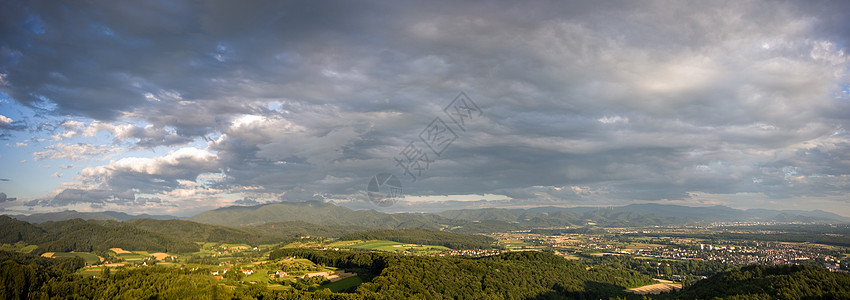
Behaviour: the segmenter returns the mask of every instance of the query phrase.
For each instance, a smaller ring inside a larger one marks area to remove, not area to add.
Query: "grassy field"
[[[130,253],[127,253],[115,254],[119,257],[128,261],[141,260],[149,256],[140,253],[134,252]]]
[[[517,239],[510,239],[508,240],[499,241],[504,247],[510,250],[515,249],[530,249],[537,248],[534,244]]]
[[[201,255],[199,256],[210,255],[218,252],[214,250],[213,252],[212,247],[219,245],[219,243],[209,242],[203,243],[205,242],[195,242],[202,248],[199,250],[201,251],[185,254],[189,256],[194,255]]]
[[[76,273],[77,274],[85,276],[98,276],[102,273],[103,267],[86,267],[78,270]],[[115,269],[111,270],[114,271],[114,270]]]
[[[278,264],[283,265],[288,265],[290,268],[290,270],[286,272],[293,277],[300,277],[305,274],[314,272],[327,271],[335,269],[336,268],[332,268],[322,267],[307,259],[297,258],[292,259],[286,259],[279,262]]]
[[[221,246],[229,248],[233,248],[248,249],[252,249],[254,248],[247,244],[221,244]]]
[[[399,253],[407,252],[419,254],[426,254],[439,253],[445,251],[450,251],[452,250],[444,246],[428,245],[418,245],[406,244],[392,241],[382,240],[371,240],[369,241],[340,241],[329,244],[328,246],[344,249],[358,249],[379,251]]]
[[[67,252],[55,252],[52,257],[55,258],[72,257],[77,256],[83,258],[86,262],[86,263],[90,265],[99,262],[100,260],[98,256],[94,254],[86,252],[75,252],[71,253]]]
[[[270,278],[266,272],[266,270],[264,269],[252,268],[256,272],[253,274],[245,277],[245,281],[252,282],[261,282],[265,283],[269,282],[269,278]]]
[[[11,244],[4,244],[0,245],[0,250],[14,252],[25,253],[29,253],[36,249],[39,246],[35,245],[27,245],[26,243],[20,242],[19,243]]]
[[[365,242],[361,240],[344,240],[342,241],[337,241],[330,243],[326,244],[326,246],[330,247],[347,248],[351,248],[349,247],[357,244]]]
[[[359,285],[363,282],[361,278],[357,276],[345,278],[338,281],[326,284],[319,287],[319,289],[328,288],[333,292],[337,292],[351,288]]]
[[[28,245],[22,248],[21,248],[20,252],[25,253],[30,253],[38,247],[37,245]]]

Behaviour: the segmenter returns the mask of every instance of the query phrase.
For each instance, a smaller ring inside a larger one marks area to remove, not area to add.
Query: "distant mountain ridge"
[[[850,222],[849,218],[833,213],[817,210],[810,211],[796,210],[754,209],[741,210],[719,205],[706,207],[693,207],[674,205],[669,205],[648,203],[646,204],[633,204],[622,207],[622,209],[636,212],[674,215],[686,218],[700,218],[707,221],[734,222],[735,221],[747,221],[806,222],[828,221],[831,220],[841,222]]]
[[[833,213],[817,210],[812,211],[792,210],[754,209],[741,210],[723,206],[695,207],[677,205],[646,203],[648,204],[634,204],[617,207],[541,207],[526,209],[508,209],[498,208],[455,210],[441,212],[435,214],[450,219],[475,220],[493,220],[522,223],[524,222],[541,223],[545,221],[566,220],[579,223],[583,220],[606,223],[610,226],[619,225],[639,225],[644,222],[648,225],[658,225],[688,223],[727,222],[750,222],[755,221],[774,222],[849,223],[850,218]]]
[[[225,207],[201,213],[187,219],[195,222],[229,226],[255,226],[266,223],[300,221],[322,225],[351,226],[373,229],[415,228],[432,229],[447,229],[470,232],[480,232],[488,227],[495,231],[547,227],[596,225],[605,226],[641,226],[687,224],[719,222],[797,222],[820,223],[849,223],[850,219],[836,214],[822,211],[802,211],[759,209],[742,210],[721,206],[697,207],[663,204],[635,204],[618,207],[599,208],[587,207],[564,208],[558,207],[542,207],[527,209],[496,208],[451,210],[438,213],[418,214],[404,213],[390,214],[369,210],[353,210],[328,203],[327,202],[276,203],[247,207]]]
[[[525,209],[495,208],[451,210],[435,213],[384,213],[373,210],[353,210],[345,207],[319,201],[274,203],[252,206],[231,206],[208,211],[183,219],[200,223],[233,227],[248,227],[281,222],[304,222],[318,225],[370,229],[416,228],[437,230],[449,227],[462,232],[476,232],[548,227],[595,225],[606,226],[641,226],[709,223],[714,222],[793,222],[816,223],[850,223],[850,218],[820,210],[806,211],[798,210],[751,209],[743,210],[722,206],[694,207],[656,203],[634,204],[617,207],[541,207]],[[32,224],[73,219],[126,221],[136,219],[148,219],[167,220],[180,218],[166,215],[131,215],[120,212],[86,212],[66,211],[62,212],[9,216]]]
[[[254,206],[246,206],[226,207],[204,212],[185,219],[196,222],[217,225],[243,227],[261,225],[267,223],[301,221],[319,225],[353,226],[372,229],[405,228],[414,228],[437,229],[441,228],[433,215],[404,213],[396,214],[381,213],[374,210],[352,210],[345,207],[318,201],[276,203]]]
[[[167,215],[152,215],[146,214],[136,215],[132,215],[121,212],[110,211],[98,212],[79,212],[72,210],[67,211],[47,213],[38,213],[30,215],[7,215],[9,217],[35,224],[53,221],[62,221],[75,219],[92,220],[104,220],[125,221],[135,219],[140,219],[144,218],[149,219],[165,220],[172,219],[179,219],[179,217]]]

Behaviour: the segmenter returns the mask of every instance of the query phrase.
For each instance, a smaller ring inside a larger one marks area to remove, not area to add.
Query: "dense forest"
[[[795,265],[767,266],[755,265],[731,271],[723,272],[704,280],[699,281],[677,293],[663,298],[674,299],[850,299],[850,277],[846,274],[831,272],[818,267]]]
[[[52,252],[57,251],[64,252],[75,251],[86,252],[107,250],[112,247],[135,249],[143,249],[151,251],[171,252],[191,252],[199,250],[199,246],[191,241],[182,240],[173,236],[147,231],[125,223],[114,221],[84,221],[78,219],[60,222],[48,222],[40,225],[46,232],[34,253]]]
[[[236,294],[221,285],[205,270],[188,271],[175,268],[141,268],[120,270],[114,273],[105,268],[99,277],[83,276],[71,273],[83,266],[84,262],[79,258],[48,259],[30,255],[0,251],[0,281],[0,298],[5,299],[154,299],[158,298],[171,299],[183,299],[196,298],[201,295],[210,299],[230,299]]]
[[[4,228],[0,233],[0,243],[11,244],[21,242],[40,246],[35,253],[77,251],[84,252],[105,250],[114,247],[149,251],[182,253],[199,251],[196,242],[244,243],[249,245],[274,244],[306,236],[338,237],[356,231],[358,227],[337,228],[330,226],[315,225],[301,221],[264,224],[252,227],[235,228],[205,224],[182,220],[170,220],[136,219],[122,222],[112,221],[71,219],[71,220],[33,224],[0,215],[0,227]]]
[[[366,270],[373,276],[372,281],[362,284],[354,293],[369,299],[378,298],[401,299],[413,298],[498,299],[520,299],[542,297],[592,298],[616,296],[630,296],[622,289],[652,283],[651,277],[631,270],[601,266],[589,268],[577,262],[567,260],[555,255],[538,252],[514,252],[476,259],[472,258],[405,256],[380,253],[365,253],[334,251],[321,251],[305,249],[284,249],[271,252],[270,259],[292,256],[310,259],[315,262],[338,267]]]
[[[636,271],[642,274],[650,275],[654,275],[658,273],[665,274],[688,274],[693,277],[700,276],[711,276],[718,273],[738,269],[739,267],[732,264],[725,263],[718,261],[694,260],[665,260],[663,264],[658,264],[658,261],[654,261],[627,256],[603,255],[605,256],[586,256],[586,263],[590,265],[602,265],[617,269],[627,269]],[[685,285],[696,280],[696,278],[685,279]]]
[[[48,222],[40,224],[38,226],[4,216],[0,216],[0,227],[4,228],[0,237],[0,243],[9,243],[24,242],[40,246],[34,252],[39,253],[58,251],[62,252],[73,251],[87,252],[94,251],[103,251],[113,247],[157,251],[189,252],[198,251],[198,244],[164,233],[157,233],[145,230],[127,223],[112,221],[82,220],[78,219],[58,222]]]
[[[29,223],[5,216],[0,215],[0,228],[4,228],[0,233],[0,243],[14,243],[23,241],[24,242],[32,244],[39,242],[46,232],[43,229]]]

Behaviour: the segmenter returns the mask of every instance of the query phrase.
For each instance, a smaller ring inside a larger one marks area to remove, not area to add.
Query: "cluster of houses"
[[[210,249],[217,252],[211,256],[228,255],[244,251],[251,249],[250,247],[246,246],[236,246],[218,245],[220,246],[215,246]],[[261,249],[257,247],[252,248],[256,251],[260,251]]]
[[[210,273],[217,279],[222,280],[223,280],[226,273],[230,271],[230,269],[228,268],[221,271],[214,271]],[[277,272],[271,273],[270,272],[269,277],[273,279],[283,277],[288,275],[287,272],[280,270],[275,271]],[[240,267],[240,272],[242,272],[245,276],[249,276],[253,274],[254,272],[253,270],[249,269],[241,269]]]
[[[283,277],[288,275],[287,272],[285,272],[281,270],[277,270],[276,272],[269,274],[269,277],[272,278],[278,278]]]
[[[222,276],[231,270],[228,268],[221,271],[214,271],[210,273],[217,279],[224,279]],[[240,272],[241,272],[246,276],[253,275],[254,271],[250,269],[241,269],[240,267]]]

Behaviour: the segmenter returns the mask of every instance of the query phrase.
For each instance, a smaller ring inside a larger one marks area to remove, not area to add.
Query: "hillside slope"
[[[75,219],[61,222],[47,222],[39,226],[46,231],[38,243],[39,247],[35,250],[36,254],[47,252],[63,252],[76,251],[85,252],[106,250],[115,247],[150,251],[173,252],[194,252],[199,250],[199,246],[193,242],[179,239],[170,235],[156,233],[141,229],[132,225],[115,221],[100,221]]]
[[[830,272],[824,268],[798,265],[765,266],[759,265],[745,267],[738,270],[720,273],[703,280],[697,282],[691,286],[664,298],[677,299],[722,299],[726,298],[743,299],[850,299],[850,274]]]
[[[269,223],[299,221],[320,225],[354,226],[371,229],[415,228],[436,229],[440,228],[438,217],[431,215],[405,214],[388,214],[370,210],[354,210],[328,203],[313,201],[297,203],[277,203],[247,207],[229,207],[212,210],[187,218],[187,220],[201,223],[228,226],[242,227],[253,226]]]

